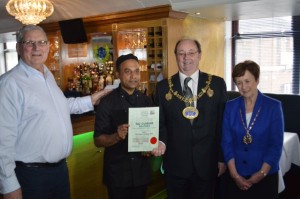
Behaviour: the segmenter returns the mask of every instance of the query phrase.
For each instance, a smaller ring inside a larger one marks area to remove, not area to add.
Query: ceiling
[[[245,19],[269,17],[280,16],[291,16],[300,15],[300,0],[50,0],[54,5],[54,13],[42,23],[52,22],[76,18],[81,18],[123,11],[139,9],[167,4],[171,5],[173,10],[178,11],[186,12],[193,16],[214,20],[229,20]],[[5,6],[9,0],[0,0],[0,43],[2,43],[10,40],[14,40],[15,35],[11,33],[16,31],[23,25],[7,13]],[[201,15],[194,15],[197,11]]]

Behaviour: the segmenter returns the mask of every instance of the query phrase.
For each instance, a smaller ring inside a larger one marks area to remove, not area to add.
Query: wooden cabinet
[[[155,93],[156,84],[163,79],[167,78],[177,72],[178,70],[176,62],[176,58],[174,54],[174,48],[176,43],[183,35],[182,25],[183,21],[178,19],[164,18],[165,19],[152,20],[140,22],[135,23],[117,24],[117,29],[115,33],[115,40],[117,41],[115,49],[118,53],[120,49],[127,49],[123,46],[129,46],[122,44],[125,39],[121,39],[120,32],[128,32],[132,31],[141,33],[146,31],[146,42],[143,46],[143,49],[146,49],[146,58],[140,59],[141,71],[141,90],[146,89],[147,91],[147,95],[151,95]],[[142,50],[138,48],[131,48],[130,51],[135,54],[135,50]],[[131,38],[129,41],[133,41]],[[138,43],[137,41],[132,43]]]
[[[147,94],[152,95],[155,91],[157,82],[161,80],[169,77],[174,74],[178,71],[174,49],[177,42],[180,39],[184,36],[183,24],[183,20],[168,18],[148,22],[147,33],[147,58],[148,80],[148,89]]]
[[[150,95],[155,91],[156,83],[166,77],[163,72],[166,67],[164,59],[166,57],[165,52],[166,44],[165,46],[164,29],[166,29],[161,26],[151,26],[149,27],[143,27],[128,29],[122,29],[117,32],[117,44],[116,42],[117,57],[126,54],[131,53],[137,56],[139,60],[141,75],[140,84],[139,89],[144,92],[146,90],[148,95]]]
[[[148,87],[147,94],[150,95],[154,92],[155,92],[156,83],[164,78],[163,70],[166,66],[163,58],[167,56],[165,55],[164,54],[164,47],[165,49],[164,42],[165,44],[164,39],[163,27],[161,26],[157,26],[153,27],[148,27],[147,30],[147,57],[148,79]]]

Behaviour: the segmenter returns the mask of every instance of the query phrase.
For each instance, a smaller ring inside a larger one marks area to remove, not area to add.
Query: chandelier
[[[35,25],[46,19],[46,17],[48,17],[53,13],[54,9],[53,5],[50,1],[46,0],[9,0],[9,1],[6,6],[6,8],[9,14],[13,16],[24,24],[26,25],[33,24]]]

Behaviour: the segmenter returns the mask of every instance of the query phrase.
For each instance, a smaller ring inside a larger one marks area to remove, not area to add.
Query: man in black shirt
[[[127,198],[134,199],[143,199],[146,195],[147,186],[151,180],[151,168],[149,158],[140,152],[128,152],[128,141],[127,137],[128,129],[128,109],[131,107],[149,107],[154,105],[150,97],[146,96],[136,89],[138,87],[140,80],[140,71],[137,57],[132,54],[120,56],[116,62],[116,68],[120,78],[120,84],[118,88],[113,91],[102,100],[97,108],[95,124],[94,142],[97,147],[105,147],[104,160],[103,182],[107,185],[109,197],[111,199]],[[162,155],[162,147],[164,147],[163,143],[159,143],[159,147],[151,152],[157,156]]]

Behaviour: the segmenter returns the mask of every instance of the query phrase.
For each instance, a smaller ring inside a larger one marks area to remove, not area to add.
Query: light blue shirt
[[[90,96],[79,98],[66,98],[61,90],[57,85],[52,73],[44,65],[44,74],[33,68],[27,65],[21,60],[18,65],[11,70],[0,77],[0,192],[4,194],[20,188],[19,184],[14,171],[15,167],[15,161],[30,162],[56,162],[68,156],[71,152],[73,131],[70,118],[70,114],[77,114],[92,110],[93,107]]]

